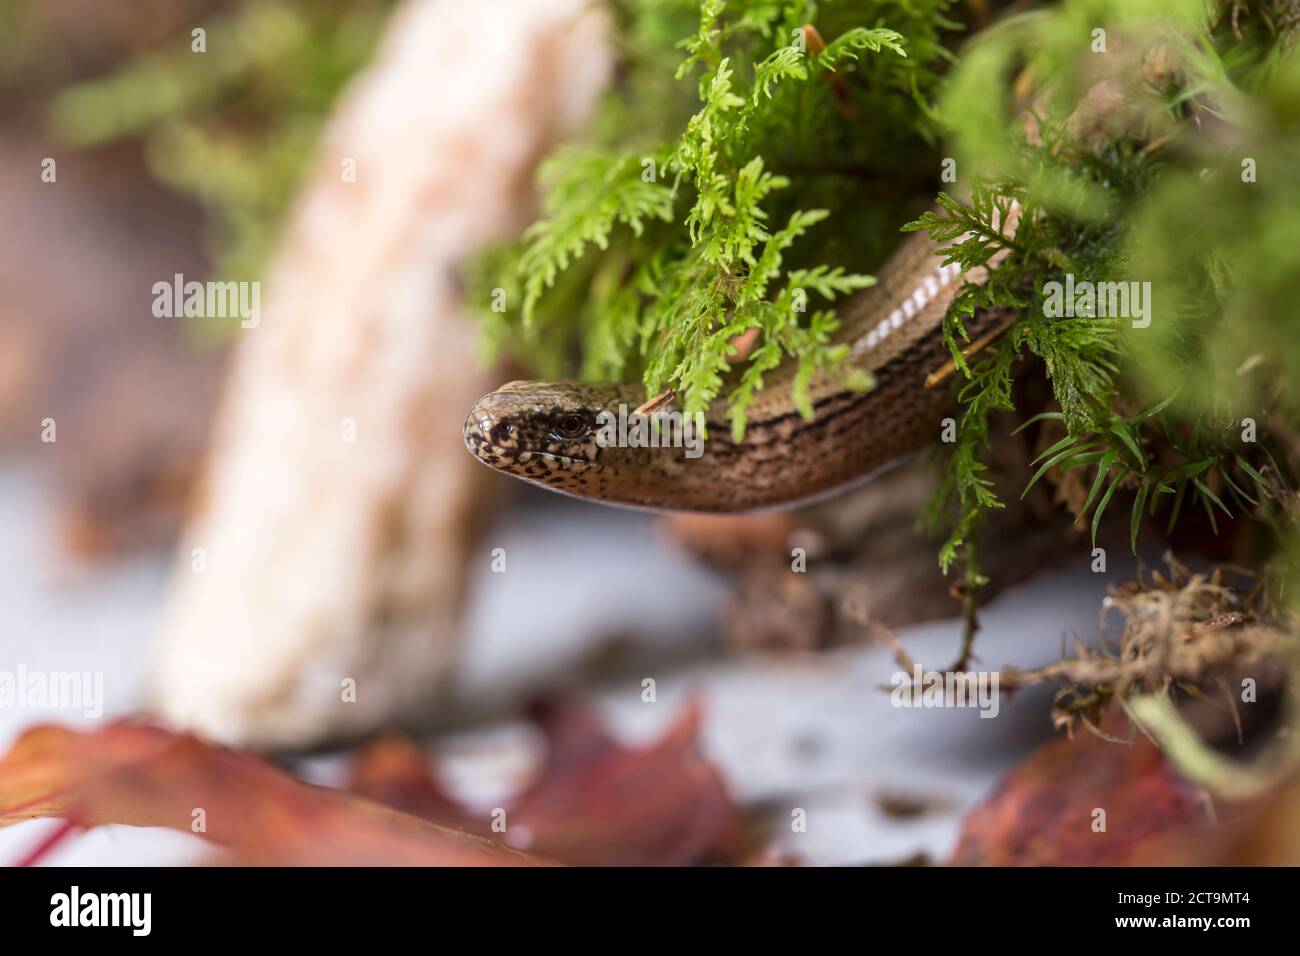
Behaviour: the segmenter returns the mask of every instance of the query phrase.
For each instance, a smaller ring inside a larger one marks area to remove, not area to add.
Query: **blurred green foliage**
[[[1300,115],[1297,111],[1300,72],[1291,29],[1300,18],[1295,2],[1207,5],[1197,0],[1074,0],[1052,9],[1010,18],[965,49],[941,102],[960,163],[974,171],[974,199],[917,222],[935,235],[953,220],[966,229],[989,229],[992,197],[1015,197],[1026,210],[1016,249],[987,287],[967,289],[948,318],[955,345],[964,313],[999,302],[1022,306],[1017,324],[999,346],[976,363],[961,394],[965,410],[933,514],[946,516],[954,527],[941,555],[945,565],[971,544],[983,511],[999,506],[980,464],[992,414],[1010,410],[1011,360],[1025,348],[1043,358],[1061,411],[1041,417],[1060,421],[1067,435],[1044,452],[1036,479],[1049,469],[1087,471],[1093,535],[1103,511],[1123,493],[1130,504],[1133,549],[1142,521],[1167,506],[1170,527],[1188,505],[1202,510],[1213,527],[1217,517],[1250,512],[1292,538],[1294,462],[1279,462],[1268,445],[1293,429],[1300,411],[1292,384],[1300,357],[1294,278],[1300,274]],[[1065,319],[1044,314],[1044,286],[1069,274],[1090,281],[1150,282],[1152,315],[1149,326],[1091,315]],[[1034,117],[1046,145],[1027,144],[1009,102],[988,95],[1026,69],[1040,92]],[[980,243],[952,249],[952,258],[973,266],[987,257]],[[1090,117],[1085,96],[1101,81],[1110,88]],[[979,104],[991,103],[997,122],[972,121]],[[1092,51],[1101,27],[1105,51]],[[1244,440],[1255,421],[1257,441]],[[967,580],[978,583],[971,559]]]
[[[251,0],[219,11],[200,25],[206,32],[206,53],[192,52],[190,26],[159,47],[131,59],[105,75],[65,88],[54,98],[49,116],[55,134],[69,146],[87,148],[128,140],[142,141],[151,170],[161,181],[200,202],[207,213],[215,273],[226,279],[251,279],[259,276],[298,183],[314,156],[314,146],[330,107],[347,80],[369,59],[392,0]]]

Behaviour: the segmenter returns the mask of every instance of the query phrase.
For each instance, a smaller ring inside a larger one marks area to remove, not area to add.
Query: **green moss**
[[[728,398],[734,435],[743,437],[747,405],[768,371],[789,355],[799,362],[794,401],[810,414],[803,388],[815,370],[838,368],[845,349],[828,344],[835,326],[834,300],[874,281],[861,273],[894,243],[898,224],[923,202],[931,177],[918,174],[908,158],[931,155],[937,132],[927,100],[949,58],[940,38],[959,26],[946,18],[952,0],[806,2],[763,0],[661,0],[617,6],[623,43],[622,79],[603,105],[587,141],[559,152],[543,168],[544,214],[514,250],[494,256],[498,271],[481,286],[485,298],[504,292],[505,311],[488,312],[491,339],[547,370],[564,370],[577,350],[584,375],[605,378],[641,377],[649,393],[677,389],[687,412],[702,409],[721,393],[735,336],[757,329],[762,339]],[[665,81],[670,37],[679,51],[671,82]],[[870,383],[856,374],[849,383],[864,388]]]
[[[970,547],[983,513],[998,506],[980,460],[993,414],[1011,410],[1011,357],[1026,350],[1042,357],[1060,411],[1046,415],[1062,422],[1067,436],[1043,454],[1033,480],[1052,470],[1087,469],[1093,537],[1104,509],[1129,495],[1133,549],[1142,518],[1167,506],[1170,526],[1186,506],[1198,507],[1211,519],[1250,511],[1274,523],[1291,521],[1270,502],[1291,477],[1268,455],[1263,421],[1295,422],[1297,409],[1289,385],[1300,357],[1294,336],[1287,333],[1300,257],[1300,206],[1295,202],[1300,132],[1295,121],[1296,59],[1286,54],[1288,38],[1267,28],[1269,11],[1258,6],[1237,23],[1193,1],[1124,3],[1090,0],[1009,22],[981,38],[957,67],[942,106],[954,118],[953,139],[963,161],[980,169],[972,203],[951,202],[913,224],[946,241],[968,231],[990,234],[994,198],[1015,197],[1026,209],[1013,253],[986,288],[967,289],[948,318],[953,330],[974,307],[1019,301],[1024,308],[1003,344],[968,371],[958,438],[930,517],[953,528],[940,553],[945,568]],[[1148,327],[1122,319],[1050,317],[1044,313],[1043,287],[1069,274],[1088,280],[1150,283],[1152,316]],[[1113,133],[1084,144],[1067,136],[1068,120],[1095,74],[1097,55],[1128,59],[1122,120],[1139,138]],[[987,83],[1027,63],[1049,97],[1038,121],[1045,144],[1028,147],[1008,109],[995,129],[969,119],[974,102],[988,99]],[[952,246],[951,257],[969,266],[983,263],[995,246],[977,238]],[[1104,55],[1087,52],[1095,28],[1107,28],[1109,49]],[[1259,442],[1242,441],[1242,419],[1259,420]],[[1115,411],[1120,396],[1148,410],[1126,417]],[[1248,183],[1244,171],[1248,159],[1270,171]]]
[[[802,380],[844,357],[827,344],[837,298],[872,281],[862,274],[896,243],[899,226],[932,201],[942,152],[956,158],[963,201],[940,192],[935,209],[910,224],[951,245],[949,258],[971,268],[1003,250],[1007,257],[986,285],[963,288],[945,323],[957,367],[961,416],[929,517],[947,532],[939,557],[945,570],[962,559],[968,596],[983,581],[973,549],[984,513],[999,506],[984,458],[992,420],[1011,411],[1014,361],[1026,351],[1041,358],[1059,407],[1044,416],[1060,423],[1065,435],[1036,465],[1035,481],[1051,470],[1086,469],[1092,525],[1122,497],[1131,503],[1134,548],[1141,517],[1167,507],[1171,522],[1188,505],[1216,514],[1279,515],[1266,501],[1288,477],[1262,444],[1244,444],[1222,423],[1248,416],[1297,418],[1292,382],[1300,362],[1292,321],[1299,249],[1300,68],[1290,50],[1296,5],[1286,0],[1207,5],[1198,0],[1072,0],[1006,18],[967,45],[948,2],[647,1],[615,4],[623,38],[621,80],[607,98],[586,142],[556,154],[544,171],[545,215],[516,248],[496,252],[480,286],[504,294],[506,309],[489,313],[490,340],[554,374],[575,369],[592,378],[641,377],[649,393],[675,387],[693,411],[719,394],[733,336],[756,328],[761,336],[729,398],[736,436],[765,372],[797,355]],[[1044,287],[1069,275],[1092,281],[1151,282],[1153,321],[1143,329],[1124,319],[1047,315]],[[967,363],[964,317],[996,304],[1019,310],[1008,335]],[[1105,76],[1124,94],[1089,126],[1068,124],[1086,93]],[[1034,91],[1035,142],[1027,142],[1018,94],[1027,78]],[[1014,240],[998,231],[1012,199],[1024,210]],[[823,303],[806,314],[791,308],[798,290],[811,290]],[[1241,181],[1245,158],[1256,161],[1258,181]],[[684,58],[669,81],[670,40]]]

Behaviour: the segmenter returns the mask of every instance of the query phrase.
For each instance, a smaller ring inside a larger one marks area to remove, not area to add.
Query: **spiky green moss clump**
[[[506,311],[491,313],[493,341],[531,356],[545,374],[563,371],[573,344],[581,345],[583,374],[604,378],[641,377],[650,394],[674,387],[688,412],[702,409],[721,393],[735,337],[751,331],[761,336],[737,383],[727,394],[735,436],[743,437],[746,408],[767,372],[789,355],[800,363],[794,399],[809,413],[802,387],[816,370],[837,367],[846,350],[828,343],[837,323],[831,302],[874,281],[861,271],[888,250],[900,222],[924,206],[938,131],[927,101],[950,57],[942,40],[960,27],[947,16],[953,1],[807,3],[803,0],[666,0],[643,4],[619,4],[626,77],[610,95],[590,141],[561,151],[544,166],[544,215],[484,279],[505,292]],[[665,40],[681,36],[672,81],[665,83]]]
[[[887,0],[660,0],[616,3],[623,69],[587,139],[546,163],[544,215],[514,248],[498,251],[478,278],[505,308],[487,312],[492,344],[528,358],[540,375],[572,371],[596,378],[641,378],[649,394],[674,387],[693,411],[720,394],[736,335],[755,331],[758,340],[728,398],[736,436],[743,435],[745,409],[769,369],[795,355],[802,383],[816,369],[834,369],[844,353],[828,345],[835,299],[865,285],[906,222],[951,245],[949,258],[970,267],[1007,254],[990,283],[963,289],[946,320],[962,414],[929,517],[947,532],[939,557],[945,570],[961,560],[969,596],[983,582],[973,548],[984,514],[1001,505],[986,470],[986,445],[994,417],[1013,411],[1013,371],[1025,353],[1040,358],[1058,405],[1030,423],[1057,430],[1030,482],[1080,469],[1089,489],[1080,514],[1094,526],[1122,498],[1130,509],[1133,546],[1144,517],[1164,511],[1171,523],[1190,506],[1217,518],[1249,511],[1274,523],[1289,541],[1289,463],[1273,460],[1266,442],[1244,443],[1234,422],[1259,420],[1273,436],[1298,418],[1290,382],[1300,358],[1295,336],[1283,334],[1300,247],[1300,205],[1296,204],[1300,67],[1290,49],[1297,13],[1291,0],[1206,4],[1198,0],[1070,0],[983,23],[957,22],[968,9],[943,0],[904,3]],[[1153,320],[1139,328],[1126,318],[1054,314],[1044,307],[1047,288],[1071,276],[1091,281],[1151,283]],[[964,318],[990,304],[1015,306],[1019,316],[1005,336],[967,361]],[[1001,229],[1012,199],[1023,209],[1014,238]],[[956,183],[939,182],[943,160],[956,161]],[[793,306],[807,293],[818,303],[804,313]]]

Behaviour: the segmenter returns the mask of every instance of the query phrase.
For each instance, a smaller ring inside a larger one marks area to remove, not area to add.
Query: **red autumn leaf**
[[[696,747],[702,709],[694,699],[664,737],[647,750],[628,750],[611,740],[588,713],[563,704],[546,706],[536,716],[548,739],[549,757],[541,778],[520,795],[509,815],[508,836],[513,844],[548,857],[575,864],[606,865],[683,865],[729,859],[735,854],[740,822],[739,810],[731,800],[716,768],[702,757]]]
[[[87,734],[52,725],[29,729],[0,761],[0,826],[35,818],[60,817],[82,827],[113,823],[141,826],[162,826],[190,832],[200,810],[205,830],[197,835],[230,849],[238,862],[257,865],[530,865],[544,862],[499,843],[428,822],[348,793],[310,785],[259,759],[149,724],[124,721]]]
[[[1143,866],[1208,866],[1223,867],[1300,866],[1300,781],[1293,778],[1241,808],[1239,815],[1220,826],[1198,832],[1195,840],[1187,840],[1185,834],[1173,834],[1152,841],[1141,849],[1134,863]]]
[[[367,744],[357,755],[352,765],[347,790],[406,813],[440,824],[474,832],[490,830],[488,824],[473,815],[447,795],[431,771],[429,757],[425,750],[406,738],[394,735],[384,737]]]
[[[1030,866],[1111,866],[1132,864],[1150,842],[1175,832],[1185,835],[1208,826],[1206,808],[1196,788],[1177,775],[1157,748],[1139,733],[1130,745],[1111,741],[1083,732],[1074,740],[1063,738],[1048,743],[1005,777],[989,797],[967,816],[951,865]],[[1114,736],[1126,733],[1122,719],[1106,722],[1105,729]],[[1105,831],[1094,829],[1097,809],[1105,812]]]
[[[590,711],[572,704],[551,702],[534,708],[533,717],[547,737],[547,758],[538,779],[506,806],[507,841],[549,858],[578,865],[685,865],[733,858],[740,816],[715,768],[695,748],[701,714],[694,701],[661,741],[646,749],[626,749],[609,736]],[[356,791],[433,820],[474,829],[488,825],[448,799],[430,772],[427,754],[413,745],[387,740],[369,746],[358,759],[351,784]]]

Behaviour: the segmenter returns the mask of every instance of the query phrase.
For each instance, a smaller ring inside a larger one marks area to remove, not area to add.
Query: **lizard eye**
[[[494,426],[491,432],[492,441],[496,444],[502,444],[507,441],[513,436],[514,428],[512,424],[503,422]]]
[[[580,414],[569,414],[559,419],[556,425],[556,429],[559,434],[567,438],[577,438],[587,431],[587,420]]]

